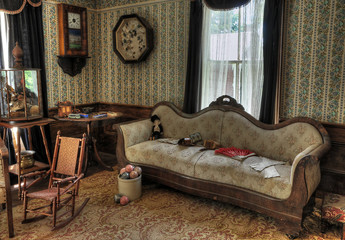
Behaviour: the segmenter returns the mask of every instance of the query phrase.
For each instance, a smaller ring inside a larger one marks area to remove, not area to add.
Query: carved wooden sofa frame
[[[162,102],[156,105],[152,111],[160,105],[166,105],[172,108],[176,113],[185,118],[192,118],[211,110],[232,111],[237,113],[243,116],[253,124],[263,129],[272,130],[281,128],[296,122],[306,122],[316,127],[321,134],[324,144],[318,147],[313,151],[302,158],[296,167],[292,186],[291,195],[286,199],[281,200],[270,196],[239,187],[232,185],[208,181],[184,175],[162,168],[149,165],[141,164],[144,173],[143,177],[187,193],[219,201],[233,204],[274,218],[277,222],[277,226],[281,231],[294,236],[298,235],[301,229],[303,219],[307,210],[311,210],[314,203],[315,193],[308,199],[309,194],[305,178],[306,165],[319,164],[320,157],[324,155],[330,148],[330,140],[327,132],[321,124],[313,119],[301,117],[291,119],[275,125],[264,124],[242,110],[235,101],[234,107],[229,104],[220,106],[213,102],[212,106],[194,114],[187,114],[183,113],[172,104],[167,102]],[[122,167],[129,163],[125,153],[124,137],[121,129],[118,125],[117,157],[120,167]],[[126,123],[127,125],[136,121]]]

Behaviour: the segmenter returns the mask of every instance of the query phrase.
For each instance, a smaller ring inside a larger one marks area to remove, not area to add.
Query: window
[[[244,106],[245,110],[257,118],[259,117],[263,80],[263,25],[264,0],[253,0],[245,6],[227,11],[214,11],[204,6],[204,25],[202,37],[203,60],[202,69],[202,88],[201,107],[205,108],[218,97],[225,94],[233,97]]]
[[[0,52],[1,61],[3,66],[1,67],[5,68],[9,68],[9,58],[10,54],[8,46],[9,40],[9,30],[7,17],[5,13],[4,12],[0,12],[0,50],[1,48],[2,52]]]

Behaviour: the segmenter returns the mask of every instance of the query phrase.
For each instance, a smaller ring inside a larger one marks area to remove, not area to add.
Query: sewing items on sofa
[[[198,132],[192,134],[190,134],[189,137],[182,138],[178,140],[178,144],[180,145],[187,146],[193,146],[198,143],[198,142],[202,140],[201,134]]]

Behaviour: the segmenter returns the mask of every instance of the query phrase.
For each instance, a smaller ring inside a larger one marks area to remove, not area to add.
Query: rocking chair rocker
[[[89,200],[89,198],[86,199],[76,212],[75,209],[75,197],[78,196],[79,181],[85,175],[80,171],[82,171],[85,149],[86,135],[84,134],[82,139],[77,138],[63,137],[60,136],[60,131],[58,131],[55,146],[52,166],[50,170],[31,173],[23,175],[24,181],[23,197],[24,217],[23,223],[27,223],[50,216],[53,216],[53,226],[52,230],[54,230],[65,226],[77,216],[85,206]],[[36,183],[50,175],[48,189],[34,192],[29,192],[26,190]],[[49,201],[50,204],[32,209],[28,209],[28,200],[31,199],[41,199]],[[62,221],[56,226],[56,220],[70,212],[72,216]],[[66,206],[72,208],[57,217],[57,211]],[[26,185],[26,178],[36,176],[40,176],[27,186]],[[41,215],[28,219],[27,218],[27,213],[31,213],[31,212],[40,214]],[[40,209],[49,208],[49,211],[45,212]]]

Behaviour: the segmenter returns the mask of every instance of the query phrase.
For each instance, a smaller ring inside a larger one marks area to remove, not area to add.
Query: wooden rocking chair
[[[53,226],[52,230],[54,230],[65,226],[78,215],[85,206],[89,200],[89,198],[86,199],[76,212],[75,209],[75,198],[78,194],[79,182],[84,175],[81,171],[82,171],[85,149],[86,135],[84,134],[82,139],[66,137],[60,137],[60,131],[58,131],[55,146],[52,167],[48,172],[44,171],[36,172],[23,175],[24,181],[23,197],[24,217],[23,223],[31,222],[49,216],[53,216]],[[49,175],[50,175],[48,189],[29,193],[27,189],[36,183]],[[31,199],[43,199],[49,201],[50,204],[33,209],[28,209],[28,200]],[[62,221],[57,226],[56,223],[58,210],[65,206],[71,209],[58,216],[59,218],[70,212],[72,216]],[[26,178],[36,176],[40,176],[27,186],[26,185]],[[27,220],[27,213],[31,213],[31,212],[40,214],[41,215]],[[40,209],[49,208],[49,211],[45,212]]]

